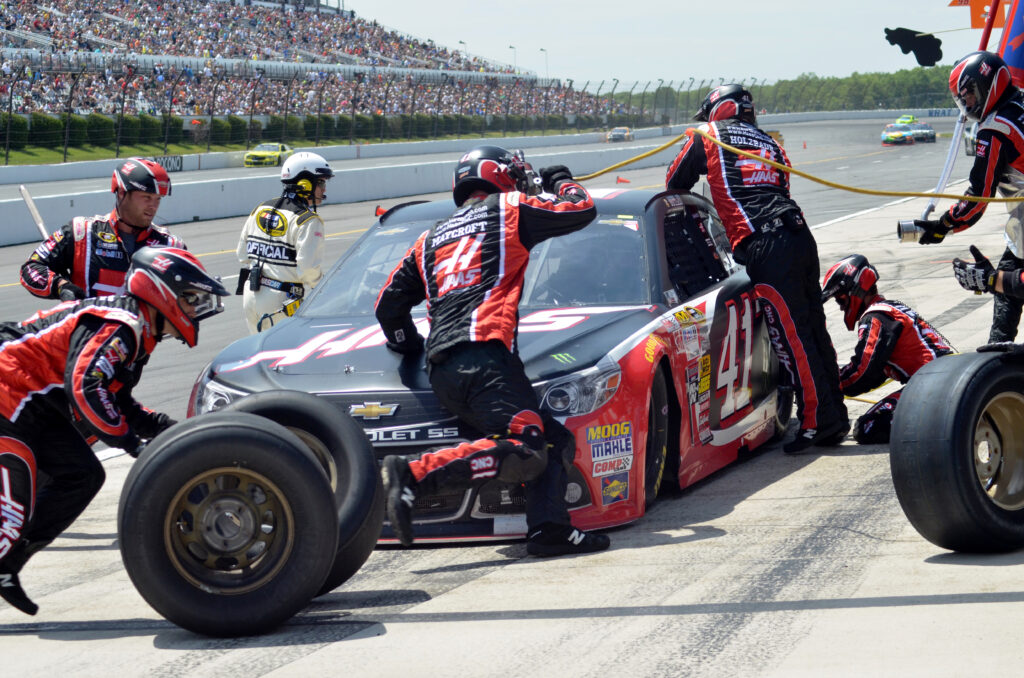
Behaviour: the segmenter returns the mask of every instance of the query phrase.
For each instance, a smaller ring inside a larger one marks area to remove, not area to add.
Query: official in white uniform
[[[297,152],[282,165],[281,178],[284,188],[282,196],[262,203],[249,216],[243,228],[237,249],[237,255],[242,267],[236,294],[243,294],[243,307],[250,334],[267,329],[295,312],[302,300],[320,280],[324,245],[324,224],[316,209],[326,197],[326,182],[335,175],[323,156],[310,152]]]

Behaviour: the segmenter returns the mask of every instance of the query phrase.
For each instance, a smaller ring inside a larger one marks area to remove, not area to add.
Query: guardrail
[[[259,202],[277,193],[281,186],[274,176],[265,176],[174,181],[173,194],[160,205],[159,222],[169,224],[247,215]],[[369,201],[450,190],[453,162],[448,160],[339,171],[331,186],[328,204]],[[593,143],[603,140],[603,133],[495,139],[465,139],[366,145],[321,147],[315,150],[329,160],[415,155],[456,154],[480,143],[497,143],[510,148],[542,149],[546,147]],[[108,214],[113,204],[111,193],[106,189],[65,195],[35,196],[35,203],[51,232],[77,215]],[[531,152],[527,157],[536,168],[557,163],[569,166],[578,175],[594,172],[630,158],[658,144],[644,148],[609,145],[599,149],[557,153]],[[44,166],[0,168],[0,183],[22,183],[108,177],[120,160],[112,160]],[[21,199],[0,200],[0,246],[38,241],[38,233]],[[945,114],[945,109],[921,111],[878,111],[763,115],[758,122],[764,126],[815,119],[892,118],[894,114],[910,113],[927,118]],[[242,152],[179,156],[182,170],[211,169],[241,166]],[[636,139],[666,138],[680,134],[687,124],[635,130]],[[667,165],[675,151],[671,148],[632,164],[630,169]]]

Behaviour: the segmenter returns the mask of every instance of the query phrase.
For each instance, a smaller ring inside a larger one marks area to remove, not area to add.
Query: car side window
[[[695,295],[728,276],[734,265],[729,255],[722,253],[720,239],[725,237],[724,229],[714,229],[710,224],[712,217],[693,206],[684,206],[665,215],[663,226],[669,279],[679,294],[684,298]]]

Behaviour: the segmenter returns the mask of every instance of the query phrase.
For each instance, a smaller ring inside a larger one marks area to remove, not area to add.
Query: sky
[[[886,42],[884,29],[900,27],[938,33],[943,55],[939,64],[951,66],[956,59],[979,48],[982,29],[971,29],[968,7],[949,7],[949,0],[726,0],[721,4],[699,0],[590,0],[575,3],[562,0],[519,0],[513,4],[476,0],[329,0],[396,31],[532,71],[541,77],[572,78],[578,89],[584,81],[599,82],[619,78],[620,88],[633,82],[672,81],[707,78],[771,82],[811,73],[824,77],[873,72],[891,72],[918,67],[915,57]],[[1002,29],[993,31],[989,48],[996,50]]]

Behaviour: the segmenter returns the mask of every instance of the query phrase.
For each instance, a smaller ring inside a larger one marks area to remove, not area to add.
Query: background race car
[[[596,190],[597,218],[583,230],[535,246],[527,269],[520,307],[518,350],[543,406],[575,434],[577,449],[566,498],[576,525],[585,529],[613,526],[638,519],[653,504],[663,479],[681,488],[694,483],[783,433],[791,407],[791,393],[778,388],[778,366],[748,275],[731,258],[728,242],[711,205],[701,197],[679,192]],[[442,408],[430,388],[422,356],[404,357],[387,350],[372,309],[389,274],[419,234],[454,210],[450,200],[393,207],[341,258],[293,318],[227,347],[198,378],[190,404],[190,415],[217,409],[251,392],[279,388],[309,391],[339,405],[362,425],[378,456],[414,453],[479,437]],[[418,497],[414,517],[417,540],[497,539],[525,535],[524,487],[495,481],[478,489]],[[413,312],[422,335],[429,331],[423,306]]]
[[[881,133],[881,143],[884,145],[904,144],[911,145],[915,143],[914,133],[910,126],[906,124],[888,124]]]
[[[606,133],[606,142],[628,141],[632,141],[634,137],[630,127],[614,127]]]
[[[290,156],[295,152],[289,145],[281,143],[261,143],[253,149],[245,154],[243,162],[245,167],[266,166],[279,166]]]
[[[915,122],[908,125],[910,128],[916,142],[927,143],[935,143],[937,138],[936,132],[932,126],[926,123],[920,122]]]

